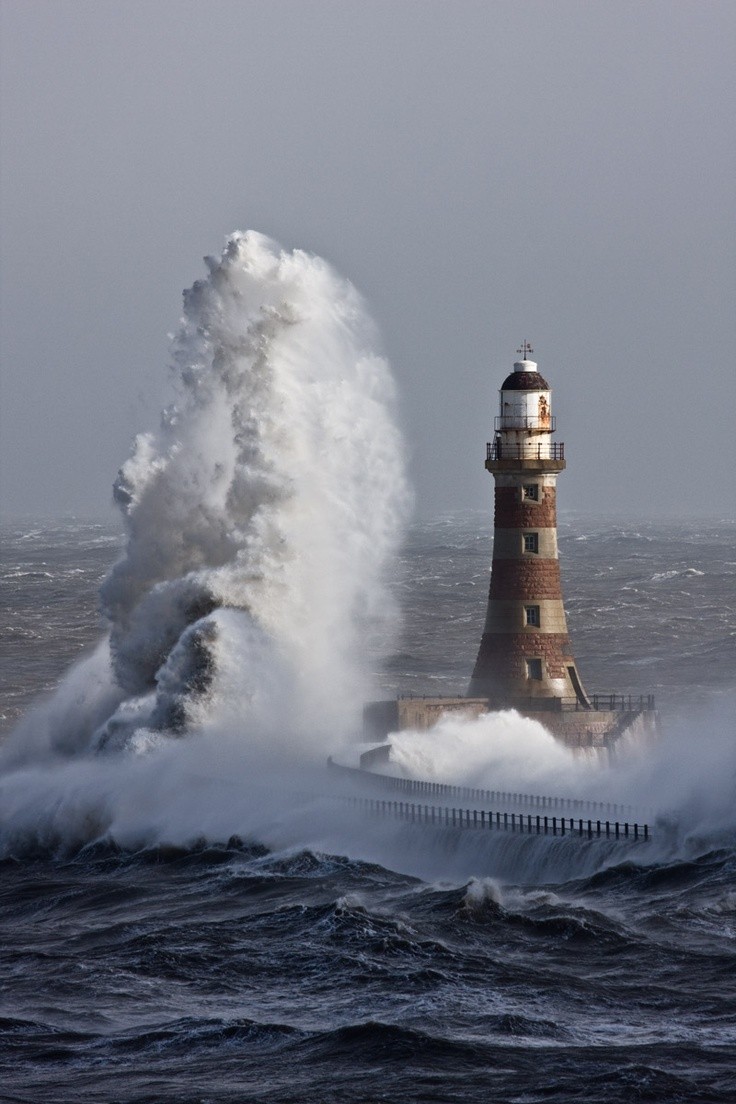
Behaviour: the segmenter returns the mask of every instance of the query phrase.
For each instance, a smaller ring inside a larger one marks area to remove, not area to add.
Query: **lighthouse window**
[[[529,679],[542,680],[542,660],[539,658],[526,659],[527,671],[527,678]]]
[[[524,533],[524,552],[538,553],[539,549],[539,542],[538,533]]]
[[[539,497],[539,484],[527,484],[523,486],[523,496],[525,500],[538,501]]]
[[[526,606],[525,611],[526,625],[531,626],[540,626],[540,606]]]

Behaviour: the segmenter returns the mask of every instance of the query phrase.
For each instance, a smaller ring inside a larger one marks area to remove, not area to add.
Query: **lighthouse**
[[[514,706],[530,711],[556,709],[564,702],[574,702],[578,708],[590,708],[574,659],[566,621],[561,584],[556,521],[556,488],[558,474],[565,469],[564,444],[553,440],[556,427],[551,407],[551,389],[531,357],[533,350],[526,340],[518,351],[520,358],[500,387],[499,413],[495,420],[493,441],[488,444],[485,466],[495,480],[493,551],[488,605],[480,646],[467,695],[486,698],[493,709]]]
[[[555,440],[556,424],[551,410],[551,388],[531,356],[534,350],[525,340],[511,372],[502,382],[492,441],[486,445],[485,467],[494,477],[494,523],[490,585],[481,642],[467,692],[457,696],[410,695],[366,704],[364,711],[365,738],[388,739],[391,733],[404,729],[431,729],[448,714],[471,719],[493,711],[512,709],[541,723],[555,738],[570,748],[612,758],[623,748],[656,737],[659,725],[653,695],[586,692],[572,650],[563,602],[558,551],[556,512],[557,477],[566,467],[564,444]],[[390,756],[390,743],[384,743],[363,755],[360,763],[367,768]]]

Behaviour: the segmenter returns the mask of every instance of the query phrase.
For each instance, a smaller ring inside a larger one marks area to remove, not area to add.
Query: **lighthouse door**
[[[586,708],[590,708],[590,704],[584,692],[575,668],[574,666],[568,666],[567,670],[579,704]]]

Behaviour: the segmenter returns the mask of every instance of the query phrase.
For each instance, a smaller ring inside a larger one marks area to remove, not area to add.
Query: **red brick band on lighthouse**
[[[567,630],[559,568],[556,521],[556,482],[558,473],[565,469],[564,445],[551,440],[555,429],[549,386],[527,355],[533,351],[525,341],[513,371],[504,381],[500,392],[500,411],[495,424],[495,438],[487,447],[486,467],[495,479],[494,541],[488,607],[481,643],[467,696],[488,698],[490,708],[515,707],[529,711],[560,708],[566,698],[587,707],[588,701],[578,675]]]

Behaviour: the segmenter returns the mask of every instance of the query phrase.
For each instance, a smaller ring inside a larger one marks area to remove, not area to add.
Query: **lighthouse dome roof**
[[[537,370],[537,363],[526,359],[514,363],[514,371],[504,380],[501,389],[505,391],[513,390],[536,391],[549,390],[549,385]]]

